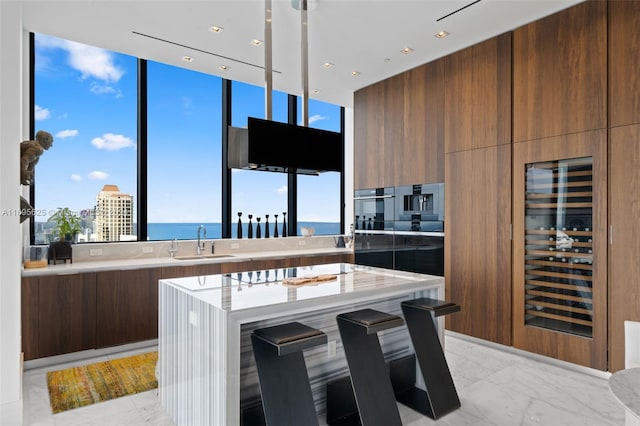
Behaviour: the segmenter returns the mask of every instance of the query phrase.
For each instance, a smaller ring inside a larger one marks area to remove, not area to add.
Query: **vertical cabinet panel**
[[[609,219],[612,227],[611,244],[609,248],[609,355],[609,371],[614,372],[625,368],[624,351],[625,343],[623,322],[627,320],[640,321],[640,285],[638,281],[640,274],[640,230],[639,222],[640,214],[640,125],[633,125],[610,129],[609,210]]]
[[[105,271],[97,273],[97,298],[99,302],[97,306],[97,348],[158,338],[158,282],[161,277],[161,268],[150,268],[150,269],[115,271]]]
[[[445,154],[446,162],[445,197],[447,201],[445,213],[445,260],[446,298],[463,306],[458,314],[447,317],[447,329],[506,345],[511,345],[511,283],[510,215],[511,145],[500,145],[492,147]]]
[[[395,171],[394,186],[411,185],[418,183],[438,183],[444,181],[444,82],[443,78],[444,66],[444,60],[438,60],[421,66],[404,73],[404,121],[395,125],[402,125],[404,130],[404,143],[397,143],[395,151]]]
[[[372,188],[385,186],[384,179],[385,170],[382,156],[384,139],[384,87],[382,83],[377,83],[356,92],[354,96],[354,159],[354,189]]]
[[[608,27],[609,87],[609,126],[613,127],[640,123],[640,71],[640,19],[640,1],[609,1],[608,6],[609,23]]]
[[[602,370],[607,370],[607,155],[606,130],[600,130],[514,144],[513,169],[513,341],[515,347],[581,365]],[[541,250],[543,242],[539,237],[545,237],[550,244]],[[571,267],[562,267],[562,260],[573,263]],[[588,167],[583,160],[589,158],[592,164]],[[546,199],[535,198],[547,195]]]
[[[513,141],[517,142],[586,131],[606,128],[607,62],[607,2],[595,0],[586,2],[519,28],[513,32]]]
[[[39,277],[27,277],[22,279],[21,284],[21,320],[22,350],[24,354],[24,359],[27,360],[38,358],[38,322],[39,300]]]
[[[447,153],[511,143],[511,118],[510,114],[511,90],[511,33],[506,33],[447,56],[445,60],[444,148]]]

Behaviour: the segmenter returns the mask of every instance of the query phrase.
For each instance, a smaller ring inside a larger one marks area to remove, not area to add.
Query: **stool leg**
[[[319,424],[311,389],[304,356],[302,351],[280,356],[278,356],[276,348],[272,345],[252,336],[252,344],[258,372],[261,395],[266,423],[269,426],[282,426],[315,425]]]
[[[460,403],[441,344],[439,340],[436,327],[431,313],[424,310],[407,307],[403,305],[402,308],[406,324],[409,331],[419,365],[424,379],[429,410],[425,413],[417,407],[413,408],[432,418],[436,419],[449,412],[460,407]]]
[[[362,426],[380,425],[389,426],[402,425],[393,389],[377,334],[366,335],[366,328],[338,318],[337,321],[351,378],[353,390]]]

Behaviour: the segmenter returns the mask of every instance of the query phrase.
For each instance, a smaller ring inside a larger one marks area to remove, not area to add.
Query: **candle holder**
[[[257,222],[256,237],[257,238],[261,238],[261,228],[260,224],[261,218],[259,217],[256,218]]]
[[[248,233],[247,237],[249,238],[253,238],[253,231],[252,220],[251,222],[253,215],[251,214],[248,215],[249,220],[248,225]]]
[[[269,238],[270,234],[269,225],[269,216],[267,213],[265,216],[266,220],[265,229],[265,238]]]
[[[277,214],[273,216],[275,216],[274,232],[274,236],[276,239],[279,235],[278,234],[278,225],[277,218],[278,220],[278,216]]]
[[[286,212],[283,212],[283,220],[282,233],[282,237],[287,237],[286,219]]]
[[[241,220],[242,212],[237,212],[238,217],[237,232],[237,238],[240,239],[242,238],[242,222]]]

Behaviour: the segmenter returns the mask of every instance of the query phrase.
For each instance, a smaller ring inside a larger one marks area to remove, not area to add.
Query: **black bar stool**
[[[436,419],[460,407],[460,403],[438,335],[434,318],[460,311],[460,306],[455,303],[426,298],[419,298],[402,302],[401,305],[403,313],[425,384],[426,392],[414,386],[400,391],[396,390],[397,401],[431,418]]]
[[[364,309],[348,313],[344,313],[337,316],[337,322],[343,345],[350,374],[352,387],[361,424],[364,426],[377,425],[393,426],[402,425],[393,388],[387,367],[377,334],[377,332],[401,326],[405,323],[401,317],[370,309]]]
[[[267,425],[279,426],[294,425],[318,425],[318,417],[316,412],[304,356],[303,350],[319,345],[327,343],[327,337],[325,333],[297,322],[293,322],[254,330],[251,336],[252,344],[258,373],[264,416]]]

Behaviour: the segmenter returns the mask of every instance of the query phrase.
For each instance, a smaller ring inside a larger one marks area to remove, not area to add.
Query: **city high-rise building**
[[[95,217],[95,231],[97,235],[96,241],[114,241],[129,240],[133,234],[133,196],[119,191],[118,185],[104,185],[97,198]]]

